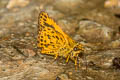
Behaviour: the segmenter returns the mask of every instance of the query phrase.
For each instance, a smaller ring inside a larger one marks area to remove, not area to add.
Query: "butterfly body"
[[[83,46],[79,43],[78,43],[75,41],[62,31],[62,29],[55,23],[53,19],[49,17],[47,13],[43,12],[42,11],[39,15],[38,20],[38,31],[37,42],[38,40],[37,46],[40,50],[40,53],[43,54],[54,55],[56,60],[58,56],[61,56],[66,58],[66,62],[70,61],[68,60],[70,59],[74,61],[75,63],[75,65],[77,65],[78,57],[79,59],[79,55],[83,50],[84,52]]]

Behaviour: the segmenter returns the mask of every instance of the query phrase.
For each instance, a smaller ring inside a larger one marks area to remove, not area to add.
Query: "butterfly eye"
[[[76,47],[75,46],[73,50],[75,51],[80,50]]]

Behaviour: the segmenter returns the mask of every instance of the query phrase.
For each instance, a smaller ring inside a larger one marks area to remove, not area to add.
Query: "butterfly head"
[[[70,57],[75,63],[75,65],[77,65],[79,61],[79,58],[80,60],[83,55],[84,49],[82,44],[78,43],[74,46],[74,47],[72,51],[71,52]]]

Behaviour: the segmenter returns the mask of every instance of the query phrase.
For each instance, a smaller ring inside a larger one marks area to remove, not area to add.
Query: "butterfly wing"
[[[54,55],[54,53],[56,53],[61,47],[65,47],[66,43],[68,46],[68,44],[72,46],[74,43],[74,41],[64,33],[60,27],[49,17],[47,13],[43,12],[42,11],[39,15],[38,22],[38,29],[39,27],[38,36],[38,45],[37,43],[38,48],[42,49],[41,50],[41,53]]]

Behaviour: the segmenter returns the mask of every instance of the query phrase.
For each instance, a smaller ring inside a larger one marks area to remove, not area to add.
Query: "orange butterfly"
[[[52,18],[50,18],[46,12],[42,12],[39,14],[38,21],[38,29],[39,27],[38,31],[37,42],[38,40],[37,46],[40,50],[40,53],[43,54],[54,55],[56,60],[58,56],[61,56],[66,58],[66,62],[70,61],[68,60],[70,59],[74,61],[76,66],[78,63],[77,64],[77,60],[78,62],[80,57],[79,56],[84,50],[83,46],[79,43],[71,39],[68,35],[64,33],[60,27],[56,24]]]

